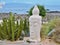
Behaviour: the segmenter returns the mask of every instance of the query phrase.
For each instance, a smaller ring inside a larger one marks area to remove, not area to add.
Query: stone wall
[[[28,18],[28,15],[26,14],[13,14],[17,20],[18,19],[21,17],[24,19],[24,18]],[[9,18],[10,14],[9,16],[9,13],[0,13],[0,20],[4,18]]]
[[[56,13],[51,12],[47,12],[46,15],[47,16],[43,19],[46,21],[54,19],[56,16],[57,18],[60,17],[60,12],[54,12]]]
[[[42,20],[47,21],[53,19],[55,17],[60,17],[60,12],[47,12],[46,15],[46,17]],[[20,16],[21,17],[24,19],[25,18],[29,18],[29,15],[25,14],[14,14],[14,15],[18,20]],[[3,18],[8,18],[9,17],[9,13],[0,13],[0,20]]]

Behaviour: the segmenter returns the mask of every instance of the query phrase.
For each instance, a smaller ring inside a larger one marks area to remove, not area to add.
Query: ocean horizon
[[[0,8],[0,13],[7,13],[11,12],[21,14],[26,14],[27,12],[27,10],[28,12],[30,8],[36,4],[32,4],[22,3],[6,3],[6,4],[1,7],[3,8]],[[44,9],[49,9],[51,11],[60,11],[60,5],[42,5],[46,8]]]

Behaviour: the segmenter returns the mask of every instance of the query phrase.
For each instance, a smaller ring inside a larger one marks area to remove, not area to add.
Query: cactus
[[[21,17],[20,19],[20,23],[19,21],[17,24],[18,27],[16,39],[18,39],[18,36],[19,38],[23,29],[23,21]],[[21,24],[18,25],[18,23],[19,23]]]
[[[1,39],[1,23],[0,25],[0,41]]]
[[[18,33],[17,33],[19,29],[19,26],[18,21],[17,21],[15,33],[15,38],[16,36],[15,40],[19,39],[18,38],[18,35],[17,37]]]
[[[2,26],[2,30],[0,30],[4,33],[2,33],[4,37],[2,38],[6,39],[8,37],[7,32],[7,19],[5,17],[3,20]]]
[[[28,36],[29,34],[29,23],[25,17],[24,24],[24,29],[23,29],[25,33],[25,36]]]
[[[10,17],[7,19],[7,18],[3,18],[3,22],[0,24],[0,40],[3,40],[6,39],[6,40],[15,41],[18,40],[20,37],[21,36],[21,32],[22,32],[24,26],[22,18],[19,19],[20,20],[20,22],[17,21],[17,24],[15,23],[15,18],[12,13],[10,12]],[[20,24],[19,24],[20,23]]]
[[[10,20],[10,29],[12,37],[11,35],[11,37],[12,39],[10,40],[14,41],[14,36],[15,24],[15,20],[13,15],[12,14],[11,12],[10,14],[10,18],[9,16]]]

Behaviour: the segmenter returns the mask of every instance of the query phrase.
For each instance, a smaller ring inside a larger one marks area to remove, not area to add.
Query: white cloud
[[[1,9],[3,7],[1,6],[0,6]]]
[[[2,4],[0,2],[0,8],[2,8]]]
[[[0,2],[0,8],[2,8],[5,4],[5,2]]]
[[[32,2],[31,2],[25,2],[23,3],[32,4]]]

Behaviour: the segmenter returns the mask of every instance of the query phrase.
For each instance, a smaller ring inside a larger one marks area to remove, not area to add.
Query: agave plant
[[[18,19],[20,20],[20,22],[16,21],[18,23],[15,23],[15,18],[11,12],[10,13],[10,17],[8,19],[4,18],[2,23],[0,25],[0,39],[3,39],[4,41],[4,39],[12,41],[18,40],[20,37],[21,33],[23,29],[23,25],[24,27],[22,18]],[[20,23],[20,24],[19,25],[19,23]]]

